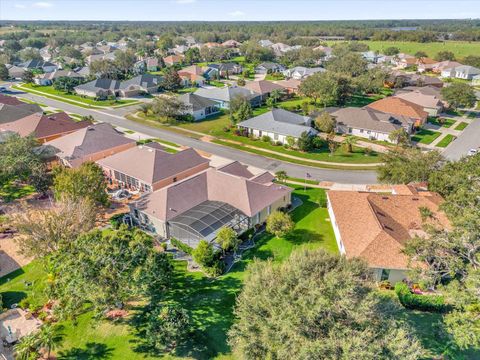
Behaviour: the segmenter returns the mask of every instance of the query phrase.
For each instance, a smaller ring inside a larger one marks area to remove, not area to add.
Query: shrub
[[[280,141],[276,141],[275,144],[277,146],[281,146],[284,144]]]
[[[265,135],[261,137],[261,140],[264,142],[271,142],[271,138],[267,135]]]
[[[23,299],[19,302],[18,306],[20,307],[20,308],[25,310],[29,308],[30,304],[30,301],[28,297],[27,297]]]
[[[48,313],[44,311],[41,311],[38,315],[38,319],[42,321],[45,321],[46,317],[47,319]]]
[[[111,217],[109,221],[111,225],[114,229],[119,229],[120,225],[124,224],[123,223],[123,219],[126,214],[127,213],[119,213],[121,214],[117,214]]]
[[[313,148],[318,149],[320,149],[326,146],[326,141],[320,137],[316,136],[317,137],[314,137],[312,142]]]
[[[408,286],[404,283],[399,282],[395,286],[395,291],[401,304],[408,309],[412,309],[421,311],[434,312],[444,312],[447,310],[447,306],[445,304],[444,297],[440,295],[423,295],[413,294],[410,290]]]
[[[193,248],[185,244],[177,239],[173,238],[171,238],[170,241],[171,244],[181,251],[182,251],[190,255],[192,255],[193,251]]]

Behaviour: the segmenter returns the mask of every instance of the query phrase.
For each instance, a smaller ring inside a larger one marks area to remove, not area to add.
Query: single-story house
[[[406,242],[416,236],[427,236],[422,224],[429,223],[433,225],[437,222],[443,227],[449,227],[449,223],[445,214],[439,208],[443,200],[440,195],[409,186],[401,186],[406,189],[399,194],[388,195],[364,192],[350,191],[327,191],[328,210],[339,250],[342,255],[349,259],[358,257],[365,260],[374,273],[375,281],[388,281],[393,284],[406,278],[406,273],[410,266],[408,256],[403,253]],[[427,208],[433,213],[432,220],[422,218],[421,208]]]
[[[212,100],[216,102],[220,108],[229,108],[230,102],[233,98],[238,97],[243,97],[250,101],[251,105],[254,107],[260,106],[262,101],[260,95],[250,90],[240,87],[233,86],[228,88],[228,86],[220,88],[199,88],[195,93],[196,95]]]
[[[297,94],[301,83],[301,82],[302,81],[291,78],[292,79],[285,80],[281,80],[274,82],[277,84],[283,87],[287,94]]]
[[[305,132],[313,136],[317,134],[317,131],[311,126],[312,122],[311,118],[306,116],[302,116],[279,108],[275,108],[268,112],[241,122],[237,124],[239,129],[247,131],[249,135],[260,138],[267,135],[272,141],[279,142],[283,144],[287,144],[287,138],[291,137],[297,140]]]
[[[417,62],[417,70],[420,72],[429,71],[433,71],[433,68],[439,63],[436,60],[428,58],[419,58]]]
[[[364,59],[370,63],[376,64],[380,62],[379,60],[384,56],[374,51],[365,51],[367,52],[362,52],[361,54]]]
[[[143,93],[157,93],[161,79],[160,77],[145,73],[137,76],[129,80],[122,81],[105,78],[100,78],[78,86],[74,88],[74,89],[77,94],[96,98],[105,98],[109,96],[124,97],[129,97],[141,95]]]
[[[273,42],[267,39],[263,39],[265,40],[259,40],[258,43],[261,47],[271,47],[273,44]]]
[[[43,109],[39,105],[33,104],[29,104],[21,102],[16,103],[10,99],[13,97],[1,95],[0,100],[0,124],[3,124],[14,121],[24,118],[33,114],[43,114]]]
[[[268,215],[278,209],[287,207],[291,202],[291,196],[292,188],[273,183],[271,174],[266,173],[248,178],[230,173],[221,169],[210,168],[198,174],[151,193],[144,194],[138,201],[130,204],[131,216],[140,227],[163,238],[174,238],[181,241],[194,249],[202,239],[214,243],[218,231],[225,226],[230,227],[240,234],[257,225],[265,222]]]
[[[52,72],[58,69],[57,65],[47,61],[34,59],[36,60],[31,60],[18,64],[17,66],[24,69],[25,70],[40,70],[46,73],[51,72]]]
[[[195,120],[201,120],[207,117],[219,112],[219,107],[217,102],[197,95],[194,93],[187,93],[179,96],[178,99],[179,101],[184,104],[187,109],[185,113],[192,115]]]
[[[6,65],[8,72],[10,78],[16,80],[21,80],[26,70],[18,66],[12,65]]]
[[[0,124],[0,132],[4,132],[7,131],[16,133],[23,137],[33,134],[39,143],[44,143],[81,129],[85,128],[91,125],[91,121],[74,121],[69,115],[63,112],[48,115],[44,115],[41,113],[35,113],[20,119],[8,123]]]
[[[416,61],[416,58],[413,56],[408,54],[402,53],[400,53],[392,57],[391,62],[393,65],[397,66],[401,66],[401,63],[403,64],[406,64],[406,59],[411,59],[409,60],[413,65]]]
[[[290,78],[292,78],[298,80],[302,80],[308,77],[309,76],[319,72],[324,72],[327,70],[321,67],[309,68],[299,66],[289,69],[288,69],[282,72],[285,77],[289,79]]]
[[[290,51],[297,50],[301,48],[301,45],[298,45],[292,46],[282,43],[275,43],[270,46],[274,52],[276,56],[281,56],[285,53]]]
[[[155,191],[176,182],[184,179],[206,169],[209,167],[209,161],[201,156],[192,147],[173,154],[165,151],[164,147],[157,143],[151,143],[130,148],[126,150],[97,161],[97,164],[101,166],[110,184],[122,188],[126,188],[133,191],[148,192]]]
[[[136,141],[128,138],[124,136],[107,123],[98,123],[76,131],[61,137],[45,143],[45,145],[50,146],[57,149],[56,156],[65,166],[72,167],[79,167],[82,163],[90,161],[94,162],[96,161],[136,146]]]
[[[231,39],[226,41],[221,44],[222,47],[231,48],[237,48],[241,46],[241,43],[233,39]]]
[[[100,52],[98,53],[92,54],[86,57],[85,60],[86,64],[90,65],[92,62],[102,60],[109,60],[114,61],[116,57],[115,53],[113,52],[106,53]]]
[[[243,67],[239,64],[229,62],[231,63],[208,64],[206,69],[204,75],[207,79],[212,79],[216,77],[227,77],[230,75],[237,75],[242,73]]]
[[[400,81],[402,87],[409,86],[416,86],[420,87],[427,86],[432,86],[442,88],[444,84],[442,80],[437,77],[423,75],[417,74],[409,74],[399,71],[392,71],[389,75],[386,81],[386,85],[390,87],[396,86]]]
[[[446,60],[448,61],[444,61],[438,62],[437,63],[433,65],[432,72],[434,72],[440,74],[441,74],[441,72],[447,69],[452,68],[459,66],[460,66],[464,65],[456,61]]]
[[[158,58],[154,57],[150,57],[146,59],[145,58],[146,70],[149,71],[157,71],[158,69],[159,63]]]
[[[266,80],[262,80],[258,81],[249,81],[243,86],[247,89],[261,95],[262,101],[264,101],[269,97],[272,92],[276,90],[282,92],[283,92],[284,88],[280,85],[270,81]]]
[[[284,66],[280,64],[272,62],[263,62],[255,67],[254,71],[258,74],[266,74],[282,72],[286,69],[285,68]]]
[[[395,96],[391,96],[376,101],[366,106],[369,107],[368,108],[382,112],[396,115],[414,119],[415,123],[414,124],[415,127],[421,127],[427,120],[429,114],[424,110],[422,106],[401,98]]]
[[[474,76],[479,75],[480,75],[480,69],[472,66],[466,65],[463,65],[455,67],[446,69],[441,72],[441,76],[447,78],[456,78],[468,80],[472,80]]]
[[[178,73],[182,80],[183,86],[200,86],[204,85],[206,78],[202,75],[204,74],[204,70],[200,67],[196,65],[192,65],[185,68],[179,71],[178,72]]]
[[[184,57],[183,55],[170,55],[163,58],[163,62],[168,66],[172,66],[174,65],[183,63]]]
[[[322,58],[325,60],[329,60],[333,55],[333,48],[325,46],[320,45],[312,49],[315,51],[319,51],[324,53],[326,55]]]
[[[366,107],[362,108],[354,107],[348,107],[329,112],[335,118],[336,124],[336,132],[376,140],[391,142],[389,138],[390,133],[403,127],[407,133],[411,135],[413,128],[414,120],[407,117],[389,114],[371,109]]]
[[[407,88],[407,90],[400,90],[395,93],[395,97],[403,99],[416,104],[422,106],[424,111],[425,111],[431,116],[438,116],[442,112],[444,108],[444,104],[440,96],[434,93],[437,88],[429,87],[425,87],[428,88],[424,90],[420,87],[413,90],[408,90],[412,88]]]
[[[35,77],[34,80],[35,84],[39,85],[46,86],[52,85],[54,81],[60,77],[67,77],[81,80],[85,77],[84,76],[75,72],[76,71],[66,70],[58,70],[48,73],[41,74]]]

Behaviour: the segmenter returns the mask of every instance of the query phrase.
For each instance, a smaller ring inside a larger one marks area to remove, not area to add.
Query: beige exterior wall
[[[77,167],[81,165],[83,163],[89,161],[94,162],[104,158],[136,146],[136,142],[133,142],[125,144],[112,148],[103,151],[88,155],[88,156],[80,159],[76,159],[70,162],[70,166],[73,167]]]
[[[407,278],[407,270],[393,269],[385,269],[389,271],[389,275],[387,280],[393,285],[397,283],[402,281]],[[381,282],[381,277],[383,269],[376,268],[372,268],[372,269],[374,276],[374,280],[379,282],[380,280]]]
[[[285,207],[290,204],[291,204],[291,193],[286,195],[282,198],[273,203],[269,206],[260,211],[259,213],[254,215],[251,219],[252,221],[252,225],[261,224],[266,221],[269,215],[280,208]]]

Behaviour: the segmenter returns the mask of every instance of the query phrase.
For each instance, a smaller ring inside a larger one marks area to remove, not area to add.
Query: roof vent
[[[382,196],[383,201],[384,200],[388,200],[390,198],[387,196]]]
[[[413,200],[411,201],[417,201],[420,199],[416,197],[415,197],[411,199]]]
[[[384,225],[384,228],[388,230],[393,231],[393,228],[389,227],[388,225]]]

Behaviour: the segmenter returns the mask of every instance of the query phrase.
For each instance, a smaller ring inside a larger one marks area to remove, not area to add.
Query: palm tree
[[[148,103],[142,103],[139,107],[140,111],[144,113],[146,115],[148,115],[148,113],[151,109],[152,108],[152,104]]]
[[[352,153],[353,151],[353,146],[356,142],[356,139],[352,136],[347,136],[343,141],[343,143],[346,147],[348,153]]]
[[[26,360],[30,359],[32,354],[37,352],[38,348],[38,341],[35,334],[25,335],[20,341],[20,342],[15,345],[14,348],[16,356],[15,358],[21,360]]]
[[[272,97],[274,105],[282,96],[283,94],[283,91],[279,89],[275,89],[270,92],[270,97],[271,99]]]
[[[50,324],[46,324],[41,327],[39,332],[35,334],[38,342],[38,346],[47,350],[47,359],[50,359],[51,351],[53,349],[55,349],[61,340],[61,336],[59,335],[56,327]]]

